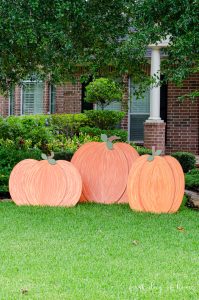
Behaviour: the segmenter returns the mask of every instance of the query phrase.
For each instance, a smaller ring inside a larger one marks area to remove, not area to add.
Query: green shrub
[[[76,134],[79,135],[79,128],[83,126],[88,125],[88,120],[85,114],[57,114],[51,115],[17,116],[11,116],[4,119],[0,117],[0,139],[7,140],[7,139],[12,140],[19,149],[23,148],[23,145],[28,143],[29,148],[38,148],[45,152],[50,150],[47,146],[50,145],[62,142],[68,137],[72,137]],[[62,149],[58,149],[59,152]]]
[[[100,128],[82,127],[84,128],[80,128],[80,132],[85,135],[89,135],[91,137],[98,137],[100,140],[101,134],[105,134],[109,137],[111,136],[115,136],[120,137],[120,141],[126,142],[127,140],[128,134],[126,130],[118,129],[106,130],[98,129]]]
[[[122,120],[125,115],[125,112],[114,111],[110,111],[92,110],[88,110],[90,111],[85,111],[85,114],[88,120],[88,126],[90,127],[94,127],[107,130],[113,129],[120,124]]]
[[[102,110],[111,103],[115,101],[121,101],[122,99],[122,91],[119,85],[114,81],[110,79],[106,78],[98,78],[91,82],[86,86],[86,94],[85,101],[89,102],[90,103],[94,103],[98,105],[102,108]]]
[[[65,160],[69,161],[71,160],[73,155],[74,155],[75,151],[76,150],[68,150],[64,151],[56,152],[54,154],[54,159],[57,160]]]
[[[196,163],[196,159],[194,154],[187,152],[174,152],[176,153],[172,153],[171,156],[172,156],[178,160],[181,165],[183,169],[184,173],[186,173],[191,170],[194,169]]]
[[[0,192],[3,193],[8,192],[8,183],[10,174],[14,166],[19,162],[24,159],[30,158],[39,160],[41,157],[41,151],[37,149],[29,150],[21,150],[17,149],[12,145],[9,145],[5,146],[1,146],[0,149]]]
[[[59,134],[63,134],[67,136],[67,137],[71,137],[79,134],[79,131],[80,127],[83,127],[88,125],[89,124],[87,116],[85,114],[81,113],[82,114],[57,114],[49,115],[51,116],[47,119],[49,123],[49,126],[51,126],[53,131],[54,136],[55,135]]]
[[[185,174],[185,184],[186,188],[195,190],[199,191],[199,169],[192,169],[192,170]]]
[[[135,149],[139,154],[140,155],[148,154],[151,155],[152,154],[152,150],[147,148],[143,146],[139,146],[134,144],[135,143],[130,143]]]

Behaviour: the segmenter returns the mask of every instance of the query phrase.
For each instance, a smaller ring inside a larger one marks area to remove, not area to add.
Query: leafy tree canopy
[[[116,101],[118,102],[122,100],[122,91],[119,85],[114,81],[107,78],[98,78],[88,84],[86,88],[86,95],[85,99],[87,102],[94,103],[98,104],[102,109],[102,110],[107,106],[113,102]]]
[[[198,52],[199,46],[198,19],[198,0],[169,0],[165,1],[153,0],[100,0],[57,0],[53,1],[47,0],[0,0],[0,90],[5,91],[14,83],[18,83],[27,76],[37,74],[43,79],[47,79],[53,82],[62,82],[75,76],[78,66],[84,66],[84,74],[86,75],[104,72],[104,66],[113,65],[117,73],[132,72],[136,78],[144,84],[150,81],[142,69],[141,65],[148,62],[145,56],[147,44],[163,39],[168,35],[171,35],[171,44],[166,51],[168,56],[162,63],[162,69],[166,78],[179,83],[191,73],[198,71]]]

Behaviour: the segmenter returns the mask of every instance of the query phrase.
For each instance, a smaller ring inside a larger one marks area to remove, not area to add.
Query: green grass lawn
[[[135,213],[126,205],[114,205],[110,206],[91,204],[82,204],[70,209],[62,208],[18,207],[10,202],[2,202],[0,208],[0,299],[45,299],[72,299],[76,300],[121,299],[170,299],[199,299],[199,216],[198,212],[183,207],[179,213],[171,215],[160,215]]]

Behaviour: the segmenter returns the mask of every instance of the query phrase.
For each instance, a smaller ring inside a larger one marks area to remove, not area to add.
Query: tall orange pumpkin
[[[170,156],[157,156],[162,152],[158,150],[151,155],[144,155],[139,158],[133,163],[132,168],[129,174],[127,189],[130,207],[134,210],[138,211],[142,211],[158,213],[172,213],[177,211],[181,205],[184,193],[184,174],[181,166],[178,161],[174,158]]]
[[[82,198],[92,202],[105,203],[107,204],[128,202],[128,198],[126,192],[127,180],[130,168],[133,162],[139,155],[135,149],[129,145],[124,143],[117,143],[113,144],[112,141],[117,137],[113,137],[108,139],[106,135],[101,135],[103,142],[92,142],[85,144],[78,149],[74,155],[71,161],[79,171],[81,175],[83,183]]]
[[[44,160],[40,161],[28,159],[22,161],[16,165],[11,173],[9,181],[9,188],[12,199],[18,205],[37,205],[60,206],[74,206],[79,200],[82,190],[82,181],[78,170],[69,162],[62,160],[55,161],[52,157],[47,158],[47,156],[43,155]]]

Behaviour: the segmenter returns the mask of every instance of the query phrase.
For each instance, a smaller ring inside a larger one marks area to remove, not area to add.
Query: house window
[[[50,106],[49,104],[50,109],[50,113],[52,114],[56,112],[56,101],[55,103],[56,95],[56,89],[54,85],[50,85],[49,96],[50,96],[49,100],[50,98]]]
[[[120,111],[121,111],[121,102],[115,101],[111,103],[104,108],[104,110]]]
[[[139,87],[137,85],[132,82],[131,81],[130,92],[130,98],[129,119],[129,123],[130,121],[129,128],[129,135],[130,141],[141,142],[143,142],[144,138],[144,123],[148,118],[150,114],[150,92],[149,90],[145,91],[145,92],[142,98],[139,98],[134,95],[135,89]]]
[[[44,112],[43,107],[43,105],[44,85],[43,82],[28,81],[25,81],[23,86],[22,89],[22,99],[21,104],[22,102],[22,108],[21,110],[23,115],[40,114],[41,114]]]

